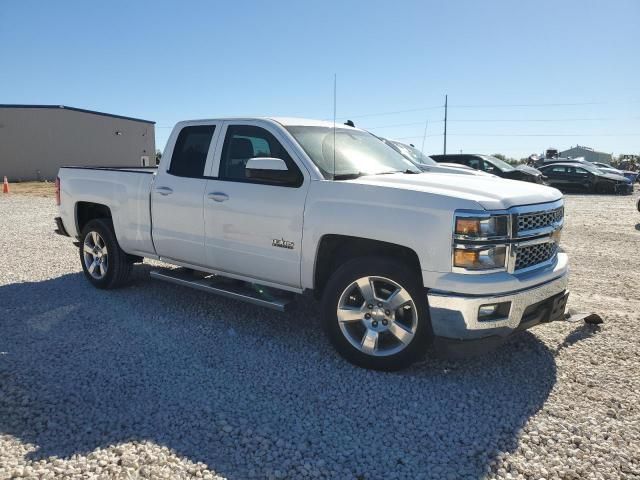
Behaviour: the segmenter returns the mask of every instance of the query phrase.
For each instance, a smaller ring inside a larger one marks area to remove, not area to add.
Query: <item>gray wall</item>
[[[573,147],[560,153],[560,157],[571,157],[575,158],[580,157],[584,157],[588,161],[593,162],[597,162],[610,163],[612,159],[612,155],[607,153],[594,151],[577,146],[578,147]]]
[[[12,181],[47,179],[55,179],[59,168],[64,165],[109,166],[141,166],[141,156],[147,155],[152,158],[155,153],[155,133],[154,124],[58,108],[10,108],[2,107],[0,111],[0,181],[5,174]],[[122,135],[115,135],[118,130]]]

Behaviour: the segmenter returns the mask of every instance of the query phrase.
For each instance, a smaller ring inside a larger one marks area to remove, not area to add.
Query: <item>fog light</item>
[[[483,322],[490,321],[494,321],[503,319],[508,318],[511,305],[511,302],[500,302],[500,303],[481,305],[478,311],[478,321]]]

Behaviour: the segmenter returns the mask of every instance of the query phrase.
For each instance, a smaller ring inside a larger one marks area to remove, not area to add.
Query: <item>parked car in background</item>
[[[552,163],[542,167],[540,169],[547,178],[548,184],[563,191],[572,190],[584,191],[596,193],[612,193],[629,194],[633,192],[633,185],[630,180],[621,175],[606,173],[587,162],[562,162],[558,163]]]
[[[524,165],[519,165],[515,167],[506,162],[492,156],[473,154],[449,154],[445,155],[431,155],[432,159],[439,163],[443,162],[460,164],[491,174],[507,179],[518,180],[541,184],[545,184],[545,179],[543,174],[535,168]]]
[[[615,168],[608,164],[600,162],[590,162],[595,166],[606,173],[611,173],[621,175],[631,180],[632,183],[636,182],[638,178],[638,172],[629,171],[627,170],[623,170]]]
[[[446,162],[442,162],[437,164],[441,166],[446,167],[454,168],[456,169],[468,171],[475,172],[475,174],[480,175],[490,176],[496,178],[501,178],[491,174],[478,170],[477,170],[469,166],[461,164],[451,163]]]
[[[445,173],[469,175],[482,176],[495,176],[472,168],[457,164],[440,164],[438,163],[415,147],[410,145],[380,137],[382,141],[415,165],[424,172]]]

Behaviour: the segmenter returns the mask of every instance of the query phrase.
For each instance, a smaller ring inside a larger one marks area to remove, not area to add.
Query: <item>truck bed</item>
[[[155,251],[151,237],[150,190],[157,167],[136,167],[64,166],[59,172],[61,200],[60,213],[66,230],[72,237],[79,238],[82,228],[76,223],[76,212],[88,204],[102,205],[108,208],[120,246],[127,253],[143,256],[153,256]]]

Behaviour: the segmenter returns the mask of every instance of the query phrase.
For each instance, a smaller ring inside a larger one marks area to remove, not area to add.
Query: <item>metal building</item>
[[[142,166],[155,165],[155,122],[146,120],[58,105],[0,105],[0,179],[5,175],[12,181],[55,179],[59,168],[64,165],[109,166]]]
[[[601,162],[609,164],[612,160],[612,154],[601,152],[595,151],[594,149],[584,146],[576,145],[576,146],[564,151],[560,152],[560,157],[571,157],[573,158],[584,157],[585,160],[591,162]]]

